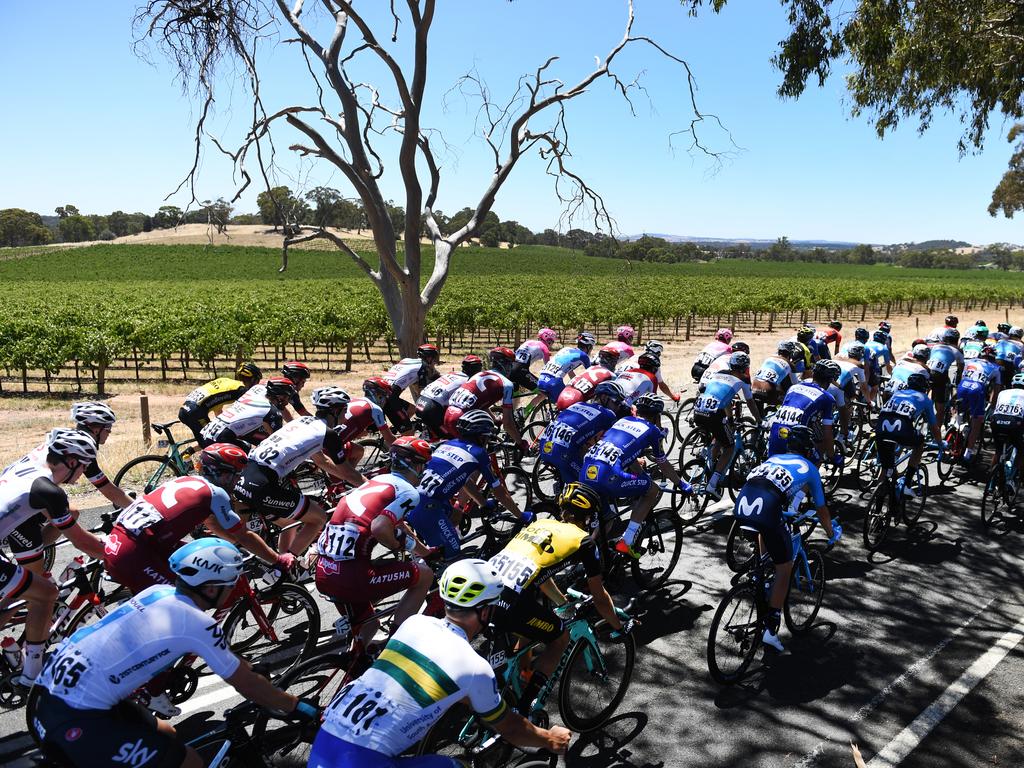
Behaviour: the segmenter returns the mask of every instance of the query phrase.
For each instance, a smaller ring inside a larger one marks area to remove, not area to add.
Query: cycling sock
[[[23,651],[23,666],[22,671],[24,679],[34,680],[40,673],[42,666],[45,645],[42,643],[34,643],[26,642]]]
[[[770,609],[766,622],[766,627],[772,634],[777,636],[779,632],[781,620],[781,611],[777,609]]]
[[[627,526],[622,536],[623,541],[631,547],[640,528],[640,522],[630,521]]]

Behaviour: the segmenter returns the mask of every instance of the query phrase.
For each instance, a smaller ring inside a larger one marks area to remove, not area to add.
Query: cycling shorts
[[[534,590],[530,589],[520,594],[506,587],[496,605],[497,609],[491,622],[499,632],[513,633],[533,642],[549,643],[561,636],[565,629],[563,622],[550,607],[542,604],[534,596]]]
[[[331,600],[348,606],[349,616],[353,624],[365,621],[374,612],[373,603],[412,587],[419,581],[420,572],[416,564],[410,561],[398,560],[357,560],[337,561],[321,556],[317,561],[315,580],[318,591]]]
[[[783,399],[784,393],[783,387],[762,380],[754,379],[751,385],[754,399],[758,404],[763,413],[764,405],[780,405]]]
[[[599,494],[608,498],[638,498],[643,496],[647,493],[653,482],[647,473],[632,474],[624,472],[609,464],[588,461],[584,464],[579,477],[579,481],[595,489]]]
[[[991,419],[991,429],[997,457],[1001,453],[1004,446],[1008,444],[1016,447],[1019,451],[1024,449],[1024,419],[1005,415],[994,415]]]
[[[107,538],[104,551],[104,567],[113,580],[127,587],[134,595],[149,587],[160,584],[173,585],[176,578],[169,566],[168,559],[178,545],[168,549],[149,545],[145,535],[137,539],[119,526],[115,526]]]
[[[548,443],[541,446],[538,456],[540,461],[555,468],[558,472],[563,483],[578,482],[582,468],[582,458],[578,453],[557,445],[551,445],[551,452],[547,451]]]
[[[301,519],[309,509],[309,500],[288,480],[281,481],[273,470],[251,461],[243,471],[234,488],[233,495],[242,504],[272,518],[295,520]]]
[[[915,428],[909,416],[899,414],[883,413],[878,418],[875,430],[879,460],[883,469],[891,469],[895,467],[897,446],[916,448],[923,444],[924,438]]]
[[[32,573],[0,556],[0,603],[15,600],[28,589],[32,582]]]
[[[944,404],[948,396],[951,385],[948,373],[939,373],[933,370],[931,373],[931,392],[933,401],[937,404]]]
[[[435,755],[427,755],[416,757],[392,757],[338,738],[324,730],[320,730],[314,741],[308,763],[308,768],[460,768],[460,764],[451,758]]]
[[[537,388],[538,382],[538,378],[531,373],[529,364],[515,362],[508,378],[520,389],[531,391]]]
[[[986,411],[987,403],[987,388],[985,384],[971,380],[965,380],[960,383],[957,392],[958,410],[972,417],[983,417]]]
[[[710,413],[695,413],[693,417],[694,427],[706,430],[719,445],[723,447],[731,446],[735,440],[727,413],[723,410]]]
[[[113,765],[142,766],[149,768],[178,768],[185,759],[185,745],[177,737],[157,731],[156,717],[135,703],[124,701],[107,710],[79,709],[71,707],[45,689],[40,689],[38,703],[32,726],[47,755],[77,768],[108,768]]]
[[[870,371],[866,372],[866,380],[869,387],[876,387],[882,382],[882,372],[878,366],[872,366]]]
[[[196,440],[202,443],[201,431],[210,421],[208,409],[201,405],[193,403],[185,403],[179,410],[177,419],[191,430]]]
[[[416,508],[408,515],[407,521],[425,543],[432,547],[443,547],[445,558],[450,559],[455,557],[461,550],[461,540],[455,527],[450,519],[449,514],[452,508],[450,503],[444,499],[435,499],[421,494],[420,501]]]
[[[389,396],[381,405],[382,410],[393,426],[398,431],[403,431],[410,421],[409,409],[411,404],[407,401],[401,398],[402,389],[395,387]]]
[[[416,411],[419,418],[428,429],[433,437],[438,438],[443,436],[443,429],[446,407],[438,402],[422,396],[417,400],[416,407]]]
[[[42,536],[47,519],[41,514],[37,514],[22,523],[9,534],[5,541],[15,560],[20,565],[26,565],[42,559],[45,546]]]
[[[778,565],[792,562],[794,558],[794,550],[792,536],[784,521],[784,512],[787,507],[785,497],[769,482],[761,478],[756,478],[744,484],[737,499],[734,509],[734,517],[741,526],[752,528],[758,531],[763,538],[766,549],[774,564]]]
[[[538,380],[536,388],[543,393],[553,402],[557,401],[558,397],[566,386],[563,378],[555,376],[551,374],[542,372]]]

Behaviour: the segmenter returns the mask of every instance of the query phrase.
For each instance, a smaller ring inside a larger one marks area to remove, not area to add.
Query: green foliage
[[[288,186],[278,186],[262,192],[257,196],[257,203],[263,224],[272,224],[275,230],[281,226],[288,230],[309,219],[311,210],[308,204],[294,195]]]
[[[74,215],[68,215],[60,218],[58,225],[58,231],[63,242],[81,242],[95,239],[96,233],[95,227],[92,221],[88,217],[76,214]]]
[[[51,240],[52,234],[44,224],[39,214],[16,208],[0,209],[0,246],[11,247],[48,244]]]
[[[1006,172],[993,192],[992,201],[987,209],[991,216],[995,216],[1000,212],[1008,218],[1013,218],[1015,212],[1024,210],[1024,123],[1017,123],[1009,132],[1008,139],[1009,143],[1017,142],[1009,162],[1009,168]]]

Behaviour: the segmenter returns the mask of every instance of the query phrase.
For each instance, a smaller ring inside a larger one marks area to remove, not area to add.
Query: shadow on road
[[[663,768],[666,764],[662,761],[654,763],[634,754],[628,747],[643,731],[648,723],[648,716],[641,712],[631,712],[618,715],[607,722],[599,731],[580,735],[571,746],[565,757],[566,765],[575,768]]]

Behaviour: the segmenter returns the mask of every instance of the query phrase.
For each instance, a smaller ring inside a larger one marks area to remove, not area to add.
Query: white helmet
[[[71,416],[74,422],[80,426],[93,425],[101,427],[111,427],[116,421],[116,417],[112,409],[106,403],[91,401],[73,403],[71,410]]]
[[[238,580],[243,570],[243,558],[237,547],[225,540],[215,537],[204,537],[191,542],[177,549],[169,558],[170,569],[187,584],[194,587],[207,586],[233,586]]]
[[[442,574],[439,583],[439,590],[442,600],[453,607],[460,608],[469,608],[485,605],[496,601],[503,591],[503,584],[497,571],[486,561],[479,559],[464,559],[450,564]]]
[[[317,410],[321,410],[345,407],[350,402],[351,397],[346,391],[339,387],[335,386],[326,386],[313,391],[311,397],[313,405]]]
[[[48,453],[54,454],[63,458],[75,458],[85,463],[94,461],[97,454],[97,446],[93,437],[86,432],[77,429],[55,428],[47,436],[46,446]]]

